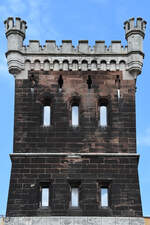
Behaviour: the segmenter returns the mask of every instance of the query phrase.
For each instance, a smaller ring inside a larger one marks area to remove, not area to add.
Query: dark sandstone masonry
[[[16,156],[12,158],[12,169],[9,195],[7,212],[7,216],[64,216],[64,215],[71,216],[142,216],[141,209],[141,203],[139,190],[137,169],[138,161],[138,157],[127,157],[85,156],[72,158],[68,156],[56,156],[34,157]],[[39,207],[40,195],[39,197],[40,184],[45,182],[50,184],[50,207],[47,209],[43,209]],[[69,207],[70,197],[70,183],[75,183],[73,182],[80,183],[80,189],[79,208],[77,209],[72,209]],[[99,185],[105,185],[106,183],[109,188],[109,208],[101,208],[99,202]]]
[[[30,80],[16,80],[15,113],[15,127],[14,152],[46,152],[97,152],[110,153],[108,152],[132,153],[136,153],[136,139],[135,116],[135,85],[134,80],[122,80],[121,72],[107,72],[103,71],[95,72],[73,72],[64,71],[60,72],[32,72],[36,78],[37,82],[34,88],[34,94],[32,94],[31,89],[32,84]],[[99,117],[98,105],[102,98],[108,101],[108,126],[106,129],[102,128],[98,125]],[[52,110],[52,126],[45,128],[42,123],[44,98],[48,98],[50,102]],[[79,122],[80,124],[78,128],[73,128],[71,125],[71,104],[74,100],[79,102]],[[120,74],[121,97],[118,102],[117,93],[116,76]],[[58,80],[61,73],[64,81],[63,89],[61,93],[58,90]],[[88,75],[90,75],[93,83],[91,88],[89,91],[87,84]]]
[[[44,153],[46,156],[12,156],[12,167],[7,212],[7,216],[48,216],[52,215],[87,216],[142,216],[141,202],[139,188],[138,176],[137,172],[138,160],[138,156],[88,156],[69,156],[70,153],[136,153],[135,103],[135,84],[134,80],[122,80],[122,72],[97,71],[99,72],[89,71],[84,72],[78,71],[51,71],[47,72],[41,71],[30,71],[28,80],[16,80],[15,103],[14,153]],[[50,188],[50,207],[46,209],[39,207],[40,197],[40,185],[44,183],[48,183]],[[79,208],[75,210],[69,207],[70,197],[70,184],[78,183],[80,190]],[[105,129],[99,126],[99,106],[102,101],[107,101],[108,113],[108,125]],[[101,208],[99,202],[99,187],[106,184],[109,188],[109,208]],[[49,101],[52,109],[51,127],[43,127],[43,107],[45,101]],[[74,102],[79,104],[79,127],[75,128],[71,126],[71,106]],[[61,93],[58,88],[58,80],[61,74],[64,81]],[[118,86],[117,81],[119,75],[121,96],[118,100],[117,93]],[[87,79],[90,74],[92,81],[92,88],[88,90]],[[46,155],[46,153],[67,153],[69,155],[51,155]]]

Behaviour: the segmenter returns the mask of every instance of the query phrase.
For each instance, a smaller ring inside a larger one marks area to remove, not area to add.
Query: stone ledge
[[[144,225],[144,218],[140,217],[8,217],[4,218],[4,225]]]
[[[119,157],[124,157],[135,156],[139,157],[139,154],[135,153],[68,153],[70,152],[66,153],[61,152],[59,153],[54,153],[56,152],[52,153],[53,152],[49,153],[12,153],[11,152],[10,157],[20,156],[18,157],[24,156],[22,157],[27,156],[43,156],[41,157],[48,156],[67,156],[71,157],[84,156],[104,156]]]

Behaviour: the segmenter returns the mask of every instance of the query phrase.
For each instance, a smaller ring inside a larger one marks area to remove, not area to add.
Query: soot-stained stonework
[[[30,79],[26,80],[16,80],[15,114],[15,129],[14,152],[76,152],[113,152],[136,153],[135,111],[135,84],[134,80],[122,80],[122,74],[119,72],[101,72],[47,72],[46,74],[43,72],[29,72],[33,75],[38,78],[38,82],[33,89]],[[105,128],[99,126],[99,104],[105,100],[107,101],[108,115],[108,126]],[[43,107],[45,99],[51,104],[51,127],[43,127]],[[75,128],[71,126],[71,106],[74,101],[79,102],[79,126]],[[61,73],[64,83],[61,93],[58,88],[58,80]],[[118,87],[116,83],[117,76],[119,76],[121,88],[120,93],[120,98],[118,99],[117,93]],[[92,86],[89,90],[87,83],[88,75],[90,75],[92,79]]]
[[[12,168],[7,213],[8,216],[46,216],[51,215],[88,216],[141,216],[142,214],[137,172],[138,160],[137,155],[117,156],[86,155],[88,153],[136,153],[135,126],[135,83],[132,79],[131,81],[123,80],[121,72],[106,72],[102,71],[98,72],[49,72],[45,73],[41,71],[38,72],[30,71],[28,80],[16,80],[15,113],[15,126],[14,153],[20,153],[20,155],[12,156]],[[50,184],[50,207],[44,209],[40,207],[40,184],[45,183]],[[73,209],[69,207],[70,195],[70,187],[71,183],[79,183],[80,190],[79,195],[79,208]],[[103,100],[107,101],[108,115],[108,127],[99,127],[99,105]],[[109,187],[109,207],[105,208],[100,207],[100,202],[99,194],[100,184]],[[43,108],[45,100],[50,103],[52,112],[51,119],[51,126],[47,127],[43,127]],[[71,106],[74,101],[79,103],[79,126],[75,128],[71,124]],[[45,155],[45,157],[34,155],[21,156],[22,153],[54,153],[54,156],[50,155]],[[63,86],[60,92],[57,82],[61,73],[63,80]],[[92,88],[88,89],[87,81],[89,74],[92,80]],[[117,81],[119,76],[121,91],[119,99],[117,93],[118,88]],[[72,153],[76,154],[79,153],[79,156],[71,155]],[[33,85],[33,77],[35,81]]]
[[[138,156],[111,156],[80,156],[82,157],[62,156],[55,155],[53,156],[17,156],[12,156],[12,172],[8,202],[7,215],[12,217],[15,216],[56,216],[60,215],[65,216],[126,216],[142,216],[140,195],[139,190],[137,169],[138,161]],[[39,204],[40,202],[40,184],[49,182],[50,188],[50,206],[47,208],[41,208]],[[75,209],[71,209],[69,206],[70,198],[70,184],[75,183],[80,183],[79,196],[79,208]],[[109,207],[105,208],[100,207],[99,190],[101,185],[107,185],[109,188]]]

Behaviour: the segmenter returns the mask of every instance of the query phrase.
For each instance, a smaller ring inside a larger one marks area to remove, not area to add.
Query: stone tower
[[[27,23],[19,18],[9,18],[5,21],[6,35],[8,42],[8,50],[6,54],[9,72],[15,76],[15,112],[14,135],[14,148],[11,157],[12,165],[7,210],[6,224],[37,224],[70,225],[82,224],[87,225],[126,224],[144,224],[142,213],[138,174],[138,166],[139,156],[136,152],[135,96],[137,75],[141,73],[144,55],[142,46],[145,33],[146,23],[142,18],[137,18],[136,23],[133,18],[125,22],[125,33],[128,46],[123,47],[120,41],[113,41],[109,47],[105,46],[105,41],[96,41],[94,47],[90,47],[85,39],[79,42],[75,48],[70,40],[63,40],[61,46],[57,46],[55,41],[48,40],[43,47],[35,40],[30,41],[28,46],[23,45]]]

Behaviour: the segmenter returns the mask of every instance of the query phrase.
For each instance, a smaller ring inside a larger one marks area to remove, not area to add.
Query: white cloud
[[[11,11],[15,14],[18,14],[18,12],[21,13],[25,12],[25,11],[27,8],[26,3],[25,5],[24,1],[20,0],[9,0],[9,4],[10,10]]]
[[[150,128],[148,129],[146,129],[145,132],[137,137],[137,145],[139,146],[143,146],[150,147]]]
[[[1,62],[0,67],[1,74],[7,73],[8,71],[8,66],[6,64],[2,64]]]
[[[4,55],[1,55],[0,58],[0,76],[6,76],[4,75],[9,72],[8,71],[7,61]]]
[[[44,36],[46,40],[47,39],[49,38],[44,34],[49,34],[47,35],[54,38],[52,39],[56,39],[59,35],[56,29],[53,25],[52,19],[51,16],[51,0],[44,2],[41,0],[28,0],[24,1],[20,0],[7,0],[1,4],[0,7],[0,14],[3,19],[4,20],[11,16],[16,17],[21,17],[21,19],[26,20],[26,22],[31,25],[29,26],[28,27],[28,33],[29,39],[43,39]]]

